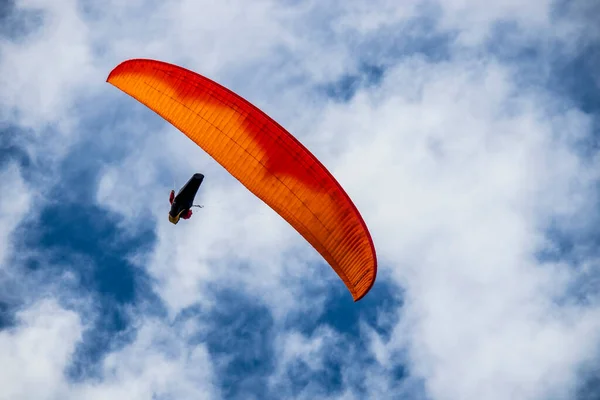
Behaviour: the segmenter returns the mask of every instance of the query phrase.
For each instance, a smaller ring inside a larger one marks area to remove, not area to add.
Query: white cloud
[[[583,163],[569,146],[588,126],[583,115],[571,112],[549,115],[544,111],[549,102],[544,94],[512,86],[510,76],[498,65],[459,63],[444,66],[416,63],[399,66],[372,97],[358,97],[339,118],[345,137],[356,138],[362,146],[346,153],[336,172],[363,206],[384,264],[388,264],[408,292],[402,336],[409,334],[408,343],[414,369],[424,378],[433,398],[509,398],[537,399],[552,394],[567,399],[576,380],[566,371],[575,371],[579,362],[587,360],[600,338],[599,308],[563,307],[553,302],[563,296],[575,274],[568,265],[540,263],[533,257],[544,243],[541,230],[553,217],[564,215],[578,219],[589,218],[579,210],[591,210],[596,171]],[[359,138],[368,129],[371,133],[369,140]],[[576,352],[568,343],[578,343]]]
[[[0,332],[0,379],[3,389],[0,395],[1,399],[51,399],[66,394],[65,390],[63,372],[70,361],[76,344],[81,339],[82,325],[76,312],[64,310],[52,300],[44,300],[19,313],[18,318],[18,324],[16,328]]]
[[[442,10],[442,28],[454,30],[458,33],[460,42],[467,45],[478,44],[481,40],[489,38],[491,28],[498,22],[509,22],[518,24],[519,28],[526,32],[544,30],[551,26],[551,14],[553,2],[545,0],[523,3],[513,0],[487,4],[470,0],[452,0],[440,3]]]
[[[25,216],[30,208],[31,200],[31,195],[21,175],[21,173],[17,165],[11,163],[0,172],[0,192],[4,194],[0,198],[0,266],[4,265],[11,250],[10,244],[12,241],[11,234]]]
[[[180,399],[211,399],[218,395],[218,389],[213,388],[214,377],[209,356],[204,345],[187,345],[189,335],[182,331],[178,331],[152,320],[140,321],[140,328],[133,343],[109,355],[101,364],[102,382],[70,382],[65,374],[74,354],[75,347],[82,338],[83,326],[77,313],[64,309],[52,300],[43,300],[18,314],[18,325],[14,328],[0,332],[0,381],[3,387],[0,399],[38,399],[73,398],[100,399],[108,396],[125,397],[133,399],[146,399],[164,396],[174,396]]]
[[[147,320],[142,322],[134,342],[123,349],[108,355],[102,364],[102,380],[100,384],[85,383],[73,386],[69,398],[103,399],[107,397],[120,398],[126,397],[135,400],[155,398],[172,397],[184,400],[189,399],[211,399],[218,395],[218,389],[214,388],[212,383],[215,378],[212,371],[211,360],[204,345],[187,345],[188,336],[158,321]]]
[[[44,10],[43,25],[29,36],[24,43],[0,39],[0,51],[3,61],[0,65],[0,84],[3,88],[0,103],[3,113],[16,113],[16,123],[24,127],[43,128],[48,124],[60,124],[62,133],[70,128],[74,118],[69,111],[77,97],[85,93],[87,86],[93,81],[94,73],[91,44],[88,40],[88,28],[78,14],[77,2],[73,0],[50,2],[32,0],[28,1],[23,0],[16,2],[16,7],[31,10]]]

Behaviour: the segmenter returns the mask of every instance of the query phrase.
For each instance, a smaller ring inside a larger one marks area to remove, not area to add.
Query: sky
[[[600,227],[600,25],[600,3],[594,0],[480,1],[297,0],[130,0],[0,0],[0,399],[103,399],[160,400],[215,399],[600,400]],[[370,293],[356,304],[333,270],[290,226],[167,122],[105,81],[111,69],[130,58],[152,58],[184,66],[230,88],[266,112],[306,145],[328,168],[350,195],[369,227],[378,255],[378,278]],[[175,227],[167,221],[168,195],[198,171],[206,176],[196,200],[205,207]]]

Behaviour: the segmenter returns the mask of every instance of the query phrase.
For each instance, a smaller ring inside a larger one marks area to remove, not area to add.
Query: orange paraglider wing
[[[357,302],[373,287],[378,270],[374,246],[368,230],[360,214],[342,187],[320,162],[304,146],[282,127],[256,107],[230,90],[207,78],[178,66],[154,60],[135,59],[122,62],[109,75],[107,81],[147,106],[172,124],[203,149],[248,189],[278,213],[306,239],[327,261],[343,281]]]

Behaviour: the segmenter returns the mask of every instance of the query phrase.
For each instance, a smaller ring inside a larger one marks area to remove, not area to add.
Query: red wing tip
[[[354,302],[357,302],[364,298],[371,290],[375,282],[376,275],[376,271],[375,270],[375,275],[368,288],[365,290],[360,294],[356,296],[355,296],[353,292],[352,294]]]
[[[133,60],[127,60],[120,63],[111,70],[106,80],[106,82],[109,82],[110,84],[111,78],[115,75],[126,65],[132,61]]]
[[[368,290],[363,293],[355,297],[353,296],[354,303],[355,302],[357,302],[364,298],[369,292],[369,290]]]
[[[111,78],[115,75],[117,74],[123,69],[128,66],[132,64],[136,64],[142,62],[146,62],[161,63],[163,63],[157,60],[138,58],[133,58],[135,59],[130,59],[123,61],[120,63],[115,67],[113,69],[109,74],[106,80],[106,82],[110,82]]]

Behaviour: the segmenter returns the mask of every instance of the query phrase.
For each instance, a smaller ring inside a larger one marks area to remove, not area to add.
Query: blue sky
[[[0,399],[108,398],[147,399],[558,399],[600,400],[598,383],[600,332],[598,208],[600,105],[600,32],[593,16],[600,11],[593,1],[483,4],[473,1],[418,2],[402,6],[386,0],[221,2],[168,1],[108,2],[27,0],[0,3],[0,329]],[[379,276],[370,294],[355,304],[337,276],[293,230],[169,124],[104,81],[111,69],[126,58],[153,58],[179,64],[217,80],[256,104],[296,135],[324,162],[353,198],[372,232],[379,257]],[[196,171],[207,175],[197,200],[206,206],[190,220],[173,227],[166,219],[169,190],[184,183]]]

